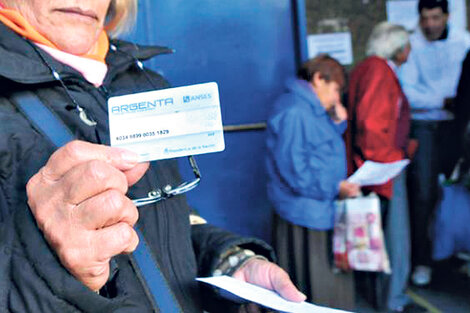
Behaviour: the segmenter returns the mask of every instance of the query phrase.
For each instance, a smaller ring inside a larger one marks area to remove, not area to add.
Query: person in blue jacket
[[[329,254],[331,254],[331,232],[334,222],[334,203],[335,199],[357,196],[360,186],[344,181],[347,175],[345,148],[342,135],[346,127],[347,112],[341,103],[341,90],[345,83],[344,69],[336,60],[326,55],[321,55],[302,64],[296,79],[288,79],[287,90],[276,102],[268,122],[267,149],[268,195],[276,212],[274,220],[274,244],[278,254],[280,265],[289,272],[293,280],[304,294],[315,303],[343,309],[354,310],[354,286],[352,275],[344,273],[335,274],[332,269]]]

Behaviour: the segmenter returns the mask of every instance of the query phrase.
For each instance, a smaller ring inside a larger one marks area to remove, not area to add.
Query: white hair
[[[382,22],[375,26],[368,40],[366,48],[366,55],[369,56],[375,55],[387,59],[392,59],[400,52],[409,44],[409,35],[405,28],[402,26],[386,22]]]

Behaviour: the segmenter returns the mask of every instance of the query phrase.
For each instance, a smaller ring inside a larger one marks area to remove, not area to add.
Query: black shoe
[[[410,303],[403,307],[400,307],[394,310],[390,310],[389,313],[425,313],[430,312],[425,308],[416,303]]]

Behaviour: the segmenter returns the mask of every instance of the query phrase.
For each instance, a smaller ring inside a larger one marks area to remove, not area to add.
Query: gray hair
[[[109,7],[106,18],[106,24],[105,28],[109,35],[114,38],[130,30],[134,26],[137,16],[138,0],[112,0]]]
[[[368,40],[366,48],[366,55],[369,56],[375,55],[387,59],[392,59],[400,52],[409,44],[409,34],[403,26],[393,24],[386,22],[382,22],[375,26]]]

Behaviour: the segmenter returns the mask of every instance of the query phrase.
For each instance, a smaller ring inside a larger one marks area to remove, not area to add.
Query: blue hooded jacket
[[[334,216],[334,201],[338,196],[340,183],[347,175],[345,148],[342,135],[346,127],[346,123],[336,124],[332,121],[308,82],[301,80],[292,80],[287,81],[287,92],[277,100],[268,122],[267,146],[268,196],[278,214],[283,218],[294,224],[318,230],[327,230],[333,228]]]

